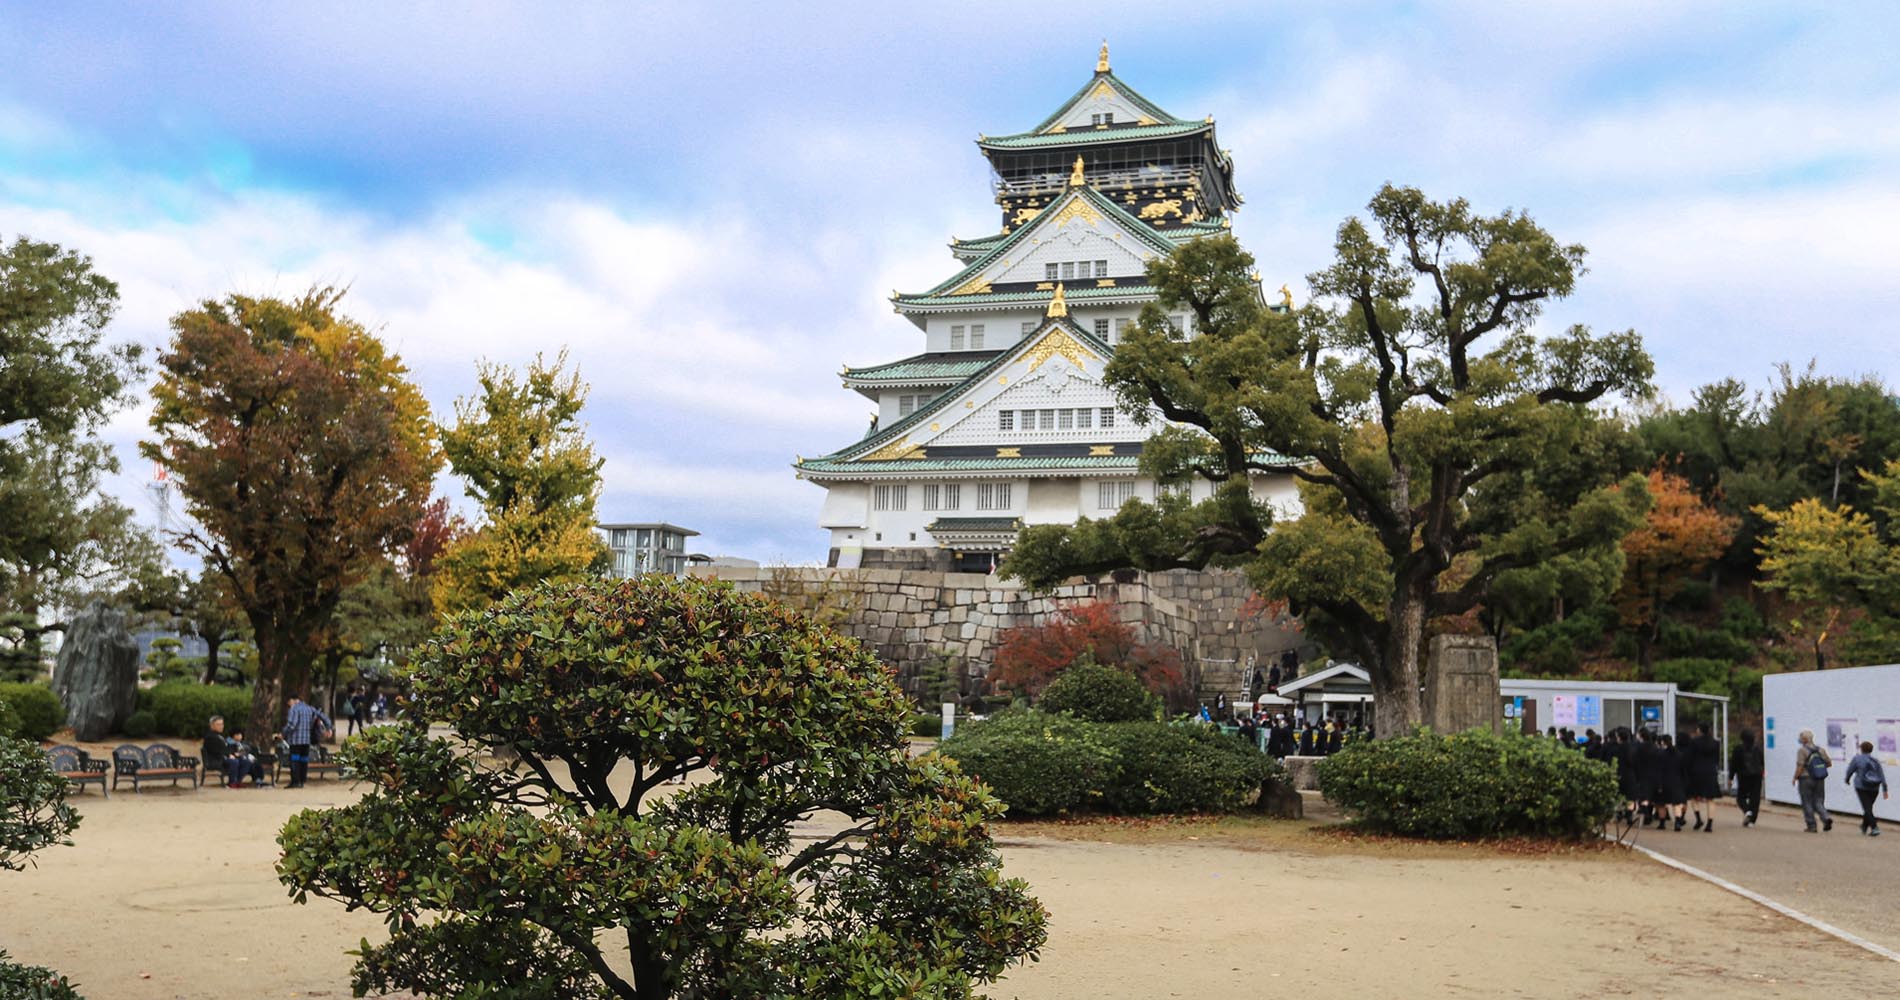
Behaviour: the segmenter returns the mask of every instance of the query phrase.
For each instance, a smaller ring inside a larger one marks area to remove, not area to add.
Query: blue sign
[[[1641,707],[1641,720],[1646,723],[1659,723],[1662,718],[1662,711],[1661,706],[1649,705]]]
[[[1582,695],[1577,699],[1577,726],[1586,727],[1594,728],[1602,726],[1602,702],[1600,696],[1590,695]]]
[[[1774,750],[1776,737],[1772,732],[1766,735],[1766,749]]]

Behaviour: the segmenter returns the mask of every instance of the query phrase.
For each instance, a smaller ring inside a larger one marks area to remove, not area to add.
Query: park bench
[[[79,788],[82,793],[86,784],[95,782],[99,784],[103,795],[107,795],[107,772],[110,766],[104,761],[94,761],[85,750],[70,745],[55,745],[45,751],[52,769],[69,782]]]
[[[142,750],[134,745],[127,744],[116,747],[113,752],[114,772],[113,787],[117,787],[121,780],[130,779],[136,795],[144,781],[169,780],[173,786],[181,778],[191,781],[194,788],[198,787],[200,762],[198,758],[182,755],[166,744],[152,744]]]
[[[307,777],[317,778],[327,774],[341,778],[343,772],[342,765],[335,760],[328,748],[320,744],[311,744],[307,766]],[[272,783],[276,785],[278,770],[288,770],[290,763],[290,746],[280,738],[277,744],[274,759],[266,762],[271,771]]]

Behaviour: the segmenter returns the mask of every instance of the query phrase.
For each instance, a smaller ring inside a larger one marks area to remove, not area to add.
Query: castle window
[[[1014,428],[1014,411],[1008,410],[1000,410],[998,417],[998,427],[999,431],[1012,431]]]
[[[1053,281],[1059,279],[1059,265],[1056,263],[1047,263],[1045,266],[1045,280]]]
[[[951,350],[960,350],[964,349],[965,334],[965,327],[961,325],[953,325],[950,329],[950,346]]]
[[[900,395],[898,398],[898,411],[900,418],[910,415],[915,410],[916,397],[912,395]]]
[[[1010,509],[1011,504],[1011,483],[978,483],[976,509],[993,511]]]
[[[969,329],[969,346],[971,350],[982,350],[984,346],[985,325],[981,324],[972,324]]]
[[[878,484],[873,489],[873,509],[879,511],[903,511],[907,509],[907,484]]]
[[[1115,425],[1115,410],[1110,407],[1104,407],[1099,409],[1100,421],[1101,428],[1113,428]]]
[[[1087,429],[1091,428],[1094,414],[1093,410],[1089,408],[1081,408],[1076,411],[1076,427],[1082,429]]]
[[[1098,510],[1118,510],[1123,504],[1134,496],[1134,483],[1130,480],[1098,483]]]
[[[1124,339],[1128,328],[1130,324],[1130,319],[1125,318],[1117,318],[1114,323],[1114,333],[1113,338],[1108,342],[1113,343],[1117,343]]]
[[[1096,260],[1094,263],[1094,277],[1099,279],[1108,277],[1108,262],[1105,260]]]
[[[1058,415],[1058,428],[1064,430],[1071,429],[1073,425],[1073,416],[1074,410],[1065,408],[1057,411]]]
[[[1021,333],[1026,336],[1034,331],[1037,325],[1036,321],[1031,320],[1029,321],[1023,321],[1021,325]]]
[[[1105,318],[1098,318],[1093,321],[1093,328],[1095,335],[1099,338],[1106,340],[1110,334],[1110,321]]]
[[[960,485],[955,483],[947,483],[942,486],[941,498],[942,510],[953,511],[960,509]]]
[[[939,509],[939,486],[935,484],[925,484],[922,488],[922,510],[927,511],[935,511]]]
[[[1040,411],[1039,429],[1044,430],[1049,430],[1054,429],[1054,421],[1055,411],[1052,409],[1045,409]]]

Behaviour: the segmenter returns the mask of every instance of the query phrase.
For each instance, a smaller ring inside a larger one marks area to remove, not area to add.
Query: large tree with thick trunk
[[[151,424],[158,437],[141,445],[143,453],[170,469],[194,524],[177,535],[227,581],[232,598],[248,618],[258,653],[258,674],[248,731],[266,733],[277,723],[286,691],[302,691],[344,592],[409,538],[427,501],[431,479],[441,464],[426,404],[401,363],[367,328],[335,311],[341,291],[320,288],[292,301],[234,295],[173,317],[174,339],[162,358]]]
[[[1387,186],[1369,204],[1370,223],[1352,217],[1339,227],[1333,264],[1307,278],[1316,300],[1300,309],[1266,309],[1248,255],[1229,237],[1202,239],[1150,264],[1149,279],[1160,291],[1107,366],[1105,380],[1136,418],[1165,424],[1143,450],[1143,471],[1163,481],[1200,477],[1215,482],[1212,498],[1191,504],[1170,492],[1151,505],[1135,500],[1111,519],[1027,529],[1004,570],[1035,585],[1050,585],[1071,574],[1127,567],[1161,569],[1222,564],[1244,566],[1264,594],[1289,600],[1316,639],[1367,667],[1374,688],[1379,732],[1402,732],[1421,722],[1422,649],[1431,621],[1472,611],[1500,579],[1559,556],[1615,546],[1648,505],[1642,482],[1571,481],[1558,491],[1525,473],[1590,427],[1589,405],[1612,394],[1643,392],[1653,367],[1634,331],[1595,337],[1581,325],[1545,338],[1531,332],[1545,302],[1569,295],[1582,268],[1584,248],[1560,242],[1519,211],[1480,216],[1464,201],[1432,202],[1416,189]],[[1288,472],[1300,482],[1304,511],[1281,524],[1248,490],[1250,477]],[[1186,338],[1167,317],[1191,311],[1197,335]]]

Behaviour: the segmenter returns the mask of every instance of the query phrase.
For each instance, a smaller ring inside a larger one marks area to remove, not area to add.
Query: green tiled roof
[[[1139,466],[1139,456],[1115,456],[999,458],[901,459],[873,462],[858,462],[831,458],[808,459],[796,466],[802,472],[822,474],[858,474],[1013,471],[1027,469],[1091,470],[1133,470]]]
[[[940,517],[926,526],[926,530],[935,533],[950,531],[979,532],[990,532],[1013,531],[1019,526],[1020,520],[1012,515],[999,517]]]
[[[939,394],[926,405],[920,406],[909,415],[831,454],[818,459],[805,460],[797,465],[801,469],[814,469],[848,454],[857,455],[870,452],[919,426],[927,426],[927,419],[948,407],[958,395],[954,390]],[[1035,332],[998,354],[972,375],[972,379],[983,377],[1003,366],[1030,346],[1050,321],[1046,321]],[[1070,320],[1063,318],[1052,321],[1103,358],[1112,355],[1112,348]],[[897,461],[881,461],[868,466],[854,466],[860,468],[880,468],[895,465]]]
[[[945,297],[945,293],[961,286],[1019,244],[1053,217],[1052,209],[1066,198],[1067,194],[1047,205],[1033,218],[998,241],[982,255],[953,276],[921,294],[898,294],[893,301],[900,304],[922,303],[926,300]],[[1120,224],[1143,243],[1158,253],[1167,254],[1177,249],[1178,244],[1091,187],[1086,185],[1072,190],[1075,195],[1086,200],[1094,207]],[[948,297],[954,303],[978,303],[986,301],[1031,301],[1049,298],[1047,294],[1030,293],[1024,298],[989,299],[982,294]],[[998,293],[1006,296],[1017,293]]]
[[[1030,290],[1016,292],[988,293],[956,296],[934,295],[901,296],[896,300],[902,304],[919,306],[1005,304],[1022,302],[1044,303],[1052,296],[1050,291]],[[1148,284],[1122,284],[1106,287],[1087,286],[1071,287],[1065,283],[1065,299],[1069,304],[1085,303],[1092,299],[1113,298],[1127,296],[1156,295],[1158,289]]]
[[[1117,77],[1111,70],[1098,69],[1085,84],[1050,115],[1031,130],[1031,134],[1040,132],[1051,127],[1069,112],[1071,108],[1086,97],[1098,84],[1106,82],[1121,96],[1146,116],[1158,122],[1181,124],[1185,120],[1176,118],[1142,95]]]
[[[983,138],[978,143],[982,148],[1011,149],[1103,144],[1127,141],[1172,138],[1189,135],[1214,128],[1210,122],[1163,123],[1117,128],[1077,128],[1058,133],[1027,133],[1015,135]]]
[[[923,354],[880,365],[857,368],[848,368],[842,373],[847,384],[869,382],[962,381],[979,371],[995,357],[997,352],[969,352],[966,356],[958,357],[941,354]]]

